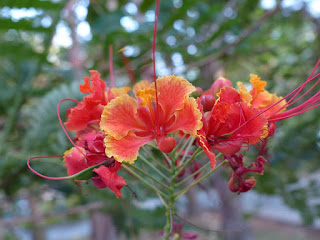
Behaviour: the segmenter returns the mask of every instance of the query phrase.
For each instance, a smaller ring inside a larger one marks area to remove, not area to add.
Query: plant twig
[[[187,181],[196,175],[201,172],[209,166],[212,163],[208,162],[199,169],[193,173],[191,174],[187,177],[178,183],[177,184],[176,186],[178,187],[180,186]],[[222,153],[219,153],[216,157],[216,159],[220,157],[221,155],[222,157]]]
[[[167,181],[169,181],[167,176],[165,175],[157,168],[151,163],[143,156],[140,154],[139,157],[141,160],[149,166],[163,178]]]
[[[163,183],[153,177],[146,172],[145,172],[133,165],[125,163],[128,166],[143,174],[147,177],[151,179],[153,181],[159,184],[163,187],[169,189],[169,187]]]
[[[186,71],[194,67],[197,67],[202,66],[219,58],[227,54],[230,50],[236,46],[250,35],[261,25],[268,19],[273,15],[280,9],[281,1],[278,1],[277,5],[272,9],[268,11],[261,17],[257,20],[240,34],[236,40],[223,48],[218,52],[208,56],[200,60],[188,65],[186,68]]]
[[[171,173],[171,171],[167,168],[160,163],[162,162],[158,163],[160,162],[155,158],[150,153],[145,147],[141,147],[142,150],[147,154],[149,158],[153,160],[155,162],[157,162],[159,167],[161,167],[161,168],[169,173]],[[158,151],[160,150],[158,149],[157,149]]]
[[[198,147],[193,154],[183,166],[182,164],[182,166],[176,173],[173,177],[174,178],[175,178],[185,169],[198,154],[199,153],[202,151],[203,151],[201,147]]]
[[[193,183],[182,190],[176,194],[175,200],[179,199],[182,195],[183,195],[190,189],[194,186],[198,184],[203,180],[209,176],[211,174],[217,170],[226,163],[228,162],[228,160],[224,160],[224,161],[220,163],[217,167],[213,169],[203,176],[197,180],[193,182]]]
[[[167,204],[161,195],[157,192],[156,193],[161,201],[165,207],[166,208],[168,208],[168,205]],[[149,174],[149,173],[147,169],[143,163],[142,165],[145,171]],[[152,181],[151,184],[155,187],[154,183]]]
[[[148,182],[139,175],[136,173],[125,164],[122,164],[122,167],[134,176],[140,180],[156,192],[157,192],[163,196],[163,197],[168,198],[168,195],[163,192],[159,189]]]

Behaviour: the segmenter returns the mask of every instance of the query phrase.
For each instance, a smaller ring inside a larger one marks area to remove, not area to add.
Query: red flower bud
[[[156,139],[159,150],[165,153],[169,153],[174,149],[175,145],[175,139],[172,137],[170,137],[166,135],[164,136],[162,136]]]
[[[209,111],[213,108],[215,101],[214,97],[211,95],[202,95],[200,98],[202,106],[203,106],[203,111],[205,112]]]
[[[198,87],[196,87],[196,89],[192,94],[191,96],[195,98],[200,97],[203,93],[203,92],[202,88]]]
[[[222,88],[227,87],[227,86],[232,87],[232,82],[228,79],[221,77],[220,77],[216,80],[215,80],[211,87],[211,91],[214,97],[216,97],[217,93],[219,93]]]

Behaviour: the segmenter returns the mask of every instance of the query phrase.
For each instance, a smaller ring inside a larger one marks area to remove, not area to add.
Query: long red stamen
[[[60,112],[60,106],[63,102],[67,101],[71,101],[76,103],[79,104],[80,102],[73,99],[64,99],[60,101],[57,106],[57,113],[60,125],[64,132],[67,137],[72,144],[82,155],[86,157],[85,155],[73,141],[66,130],[64,125],[61,119]]]
[[[41,174],[33,169],[30,165],[30,161],[34,159],[45,158],[54,158],[63,157],[63,155],[58,155],[56,156],[42,156],[32,157],[28,159],[27,164],[28,168],[34,173],[39,176],[46,179],[53,180],[63,180],[70,179],[70,177],[69,176],[59,177],[52,177],[46,176],[42,174]]]
[[[294,94],[294,96],[282,107],[278,109],[270,114],[268,115],[275,115],[279,112],[286,108],[287,108],[293,104],[298,101],[312,90],[319,82],[319,80],[305,93],[297,99],[292,102],[288,104],[289,101],[294,99],[296,95],[295,93],[299,91],[300,92],[306,85],[307,84],[311,81],[320,76],[320,73],[311,78],[291,92],[287,95],[277,102],[273,104],[266,109],[261,113],[263,113],[268,110],[282,101],[286,100],[288,98],[292,95]],[[285,111],[288,112],[289,110]]]
[[[159,11],[160,4],[160,0],[156,0],[155,20],[154,25],[153,38],[152,49],[152,53],[153,71],[153,76],[155,85],[156,97],[156,104],[155,119],[155,123],[158,136],[160,133],[160,128],[158,118],[159,107],[158,98],[157,85],[156,78],[155,59],[156,38],[157,32],[157,27]]]
[[[304,87],[310,80],[317,68],[320,63],[320,59],[319,59],[316,65],[306,81],[305,82],[305,83],[301,85],[304,86],[300,88],[298,92],[297,90],[297,93],[287,102],[289,103],[301,92]]]
[[[110,83],[112,88],[116,87],[115,86],[114,80],[113,69],[113,49],[111,43],[109,46],[109,65],[110,79]]]
[[[268,119],[269,122],[272,122],[281,120],[298,115],[302,113],[310,110],[319,106],[320,104],[318,104],[314,105],[314,104],[319,102],[320,101],[320,97],[317,95],[320,95],[320,91],[318,92],[309,99],[300,105],[292,109],[286,111],[282,113],[276,113],[278,112],[294,103],[299,100],[301,99],[301,97],[306,95],[306,93],[302,95],[302,96],[295,100],[294,99],[304,88],[309,82],[320,76],[320,73],[319,73],[312,77],[312,76],[316,70],[320,63],[320,59],[319,59],[311,74],[309,76],[307,80],[301,85],[284,97],[282,99],[271,105],[265,109],[249,119],[244,123],[230,133],[228,134],[232,134],[238,130],[249,122],[262,114],[286,99],[293,95],[287,104],[286,104],[281,108],[275,112],[274,111],[274,116]],[[313,89],[320,81],[319,79],[311,88]],[[310,90],[306,91],[310,93]]]

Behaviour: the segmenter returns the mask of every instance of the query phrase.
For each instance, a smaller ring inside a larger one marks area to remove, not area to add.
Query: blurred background
[[[118,199],[108,190],[96,190],[91,183],[76,183],[72,181],[48,181],[33,174],[27,169],[26,160],[32,156],[61,155],[71,146],[61,129],[56,114],[56,106],[62,98],[82,99],[79,86],[90,69],[97,69],[102,75],[102,79],[109,81],[108,45],[113,44],[115,80],[117,86],[131,85],[135,81],[146,79],[152,80],[151,49],[155,9],[155,0],[35,0],[31,1],[11,0],[0,0],[0,231],[0,239],[50,240],[119,239],[161,239],[158,233],[164,224],[164,210],[158,200],[143,186],[129,176],[124,177],[130,188],[123,188],[124,198]],[[217,77],[222,76],[232,80],[234,84],[238,81],[249,82],[249,73],[256,73],[268,82],[268,90],[284,96],[306,80],[320,56],[320,0],[214,0],[161,0],[157,40],[156,67],[158,76],[173,74],[183,76],[195,85],[207,89]],[[256,187],[250,192],[239,195],[230,192],[227,187],[227,173],[217,174],[192,191],[178,203],[179,214],[204,230],[185,222],[185,231],[199,233],[199,239],[251,240],[258,239],[320,239],[320,125],[319,108],[298,117],[282,121],[274,138],[269,143],[269,165],[264,176],[258,177]],[[43,159],[33,163],[38,171],[50,176],[66,176],[66,169],[60,159]],[[211,232],[204,229],[238,229],[240,232]],[[64,104],[61,113],[72,105]]]

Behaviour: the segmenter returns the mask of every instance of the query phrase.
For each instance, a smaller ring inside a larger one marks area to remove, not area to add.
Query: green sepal
[[[105,162],[98,164],[94,165],[83,170],[75,174],[68,176],[67,180],[68,179],[77,180],[87,180],[96,175],[97,175],[97,174],[93,172],[93,169],[98,167],[106,163],[106,160]]]

